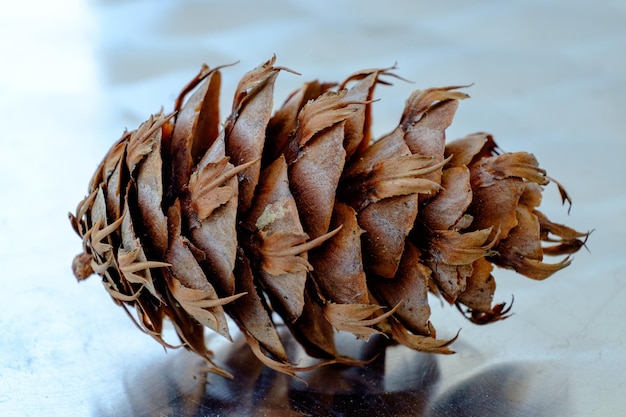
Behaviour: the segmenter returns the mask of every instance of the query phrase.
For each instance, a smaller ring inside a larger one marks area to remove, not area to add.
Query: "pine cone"
[[[493,264],[541,280],[570,264],[569,256],[554,264],[543,263],[543,256],[570,254],[579,250],[588,234],[552,222],[537,210],[543,188],[550,180],[533,155],[524,152],[502,153],[489,134],[477,133],[446,145],[445,133],[464,94],[455,86],[415,91],[409,98],[397,128],[374,142],[370,136],[371,110],[376,84],[387,84],[393,68],[364,70],[352,75],[338,86],[312,81],[293,93],[273,115],[273,85],[282,68],[274,66],[274,58],[245,75],[236,90],[232,112],[221,127],[218,109],[221,70],[205,67],[182,91],[171,114],[158,113],[114,144],[91,179],[88,195],[69,219],[83,242],[83,253],[74,258],[74,272],[79,281],[96,272],[114,301],[126,309],[135,306],[138,326],[166,347],[174,347],[161,338],[164,318],[171,320],[184,346],[213,363],[203,335],[205,326],[230,340],[227,315],[237,324],[255,355],[269,367],[290,374],[302,369],[292,364],[281,341],[273,313],[277,314],[309,355],[331,362],[357,363],[337,352],[333,339],[335,330],[350,332],[362,339],[379,332],[406,346],[423,352],[450,353],[450,340],[438,340],[430,320],[429,291],[458,306],[471,321],[482,324],[506,318],[509,308],[503,304],[491,305],[496,284],[492,274]],[[564,203],[570,199],[557,182]]]

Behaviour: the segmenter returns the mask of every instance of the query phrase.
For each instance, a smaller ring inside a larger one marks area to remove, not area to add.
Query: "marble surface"
[[[362,409],[386,415],[421,415],[618,416],[625,408],[626,338],[623,298],[626,294],[626,143],[624,136],[626,89],[626,4],[622,1],[411,1],[221,1],[27,0],[4,4],[0,13],[0,120],[3,130],[0,140],[0,412],[1,416],[238,415],[349,415]],[[207,386],[193,358],[182,351],[167,352],[138,330],[111,301],[96,277],[77,285],[69,266],[80,245],[66,218],[83,196],[94,167],[125,128],[132,129],[162,107],[170,109],[180,88],[196,73],[203,61],[212,66],[239,62],[223,72],[222,108],[229,109],[236,82],[243,73],[276,54],[278,63],[303,75],[280,74],[275,93],[279,100],[307,79],[339,80],[358,69],[399,64],[397,73],[413,82],[378,88],[373,127],[377,136],[392,129],[411,90],[433,86],[474,84],[467,90],[472,98],[462,103],[448,135],[451,139],[479,130],[493,133],[501,149],[532,151],[550,175],[564,183],[574,201],[569,217],[554,187],[548,187],[542,208],[551,218],[583,230],[593,230],[587,249],[576,254],[572,266],[544,282],[534,282],[505,271],[495,271],[498,288],[495,299],[508,302],[515,295],[514,314],[510,319],[485,327],[472,326],[450,307],[434,304],[432,320],[442,337],[451,337],[462,327],[455,355],[438,358],[389,347],[379,362],[362,371],[340,370],[309,376],[308,386],[261,371],[265,386],[252,379],[245,349],[215,341],[218,359],[242,377],[234,384],[210,375]],[[323,381],[350,381],[352,389],[341,391]]]

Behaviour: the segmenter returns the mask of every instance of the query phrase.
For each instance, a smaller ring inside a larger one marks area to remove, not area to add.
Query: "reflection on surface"
[[[458,383],[434,401],[431,412],[425,415],[435,417],[452,416],[459,417],[480,416],[484,417],[493,416],[530,416],[545,417],[564,416],[567,409],[567,389],[566,380],[559,375],[557,370],[551,369],[544,363],[540,364],[526,363],[507,363],[488,368]]]
[[[184,350],[167,356],[167,360],[135,374],[129,374],[125,383],[130,404],[121,404],[114,414],[119,414],[120,410],[129,410],[134,416],[178,416],[182,417],[221,416],[416,416],[432,417],[453,416],[520,416],[553,417],[565,414],[567,400],[567,380],[553,364],[544,362],[521,362],[486,365],[468,375],[468,369],[451,370],[449,380],[442,380],[440,357],[411,351],[403,347],[389,345],[385,338],[372,338],[369,343],[348,343],[343,346],[354,358],[375,360],[362,367],[328,366],[301,375],[302,381],[264,368],[241,341],[216,352],[219,363],[236,377],[232,381],[206,372],[201,360]],[[466,375],[458,378],[454,375]]]

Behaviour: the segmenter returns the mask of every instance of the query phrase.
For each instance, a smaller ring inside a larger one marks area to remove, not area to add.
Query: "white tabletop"
[[[547,187],[542,209],[555,221],[594,232],[568,268],[541,283],[496,269],[497,301],[515,300],[512,318],[489,326],[474,326],[462,318],[454,308],[433,303],[433,321],[440,337],[452,337],[462,328],[455,355],[436,358],[437,384],[428,399],[425,415],[448,415],[445,404],[468,390],[477,403],[494,404],[481,415],[621,416],[625,407],[626,337],[624,314],[626,291],[626,141],[624,136],[626,92],[626,4],[622,1],[443,1],[439,2],[350,0],[342,1],[215,1],[33,0],[5,3],[0,12],[0,266],[0,416],[131,415],[182,415],[159,390],[191,366],[189,358],[180,352],[166,352],[150,338],[138,331],[120,308],[114,305],[96,277],[78,285],[70,270],[71,259],[82,249],[66,218],[86,192],[90,176],[109,146],[128,128],[132,129],[162,106],[169,111],[180,88],[205,64],[212,66],[240,62],[223,70],[222,115],[227,116],[237,80],[247,71],[276,54],[278,63],[302,74],[280,73],[276,89],[277,103],[305,80],[339,81],[358,69],[398,65],[397,73],[414,83],[397,80],[392,87],[380,86],[374,116],[374,133],[379,136],[395,127],[406,98],[413,89],[449,85],[473,85],[466,90],[473,98],[462,102],[447,137],[454,138],[478,131],[489,131],[505,151],[532,151],[549,174],[562,182],[574,200],[570,215],[560,204],[556,187]],[[180,392],[199,388],[188,380]],[[516,385],[505,382],[503,375],[517,379]]]

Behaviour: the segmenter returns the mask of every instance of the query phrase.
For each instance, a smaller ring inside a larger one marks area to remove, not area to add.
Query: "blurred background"
[[[0,416],[132,415],[223,415],[280,415],[348,415],[357,408],[332,406],[310,393],[323,388],[322,377],[306,386],[262,372],[273,387],[289,387],[289,397],[268,395],[247,377],[248,362],[232,361],[233,352],[247,354],[244,348],[216,345],[218,355],[232,371],[244,374],[235,385],[211,375],[207,387],[193,357],[179,351],[167,352],[138,330],[119,308],[113,304],[96,277],[78,285],[70,271],[71,260],[81,247],[66,218],[84,196],[93,171],[113,142],[160,109],[171,110],[179,91],[202,65],[238,64],[223,70],[222,117],[227,117],[237,82],[244,73],[276,54],[278,63],[302,74],[280,73],[276,88],[276,105],[307,80],[337,81],[362,68],[398,66],[397,74],[411,81],[378,87],[373,130],[377,137],[395,128],[406,99],[414,89],[448,85],[472,85],[447,135],[451,139],[478,131],[489,131],[504,151],[532,151],[549,174],[565,185],[574,202],[569,216],[553,185],[546,190],[542,210],[552,219],[593,233],[570,267],[541,284],[499,269],[494,272],[498,285],[495,301],[515,300],[512,318],[483,328],[470,324],[452,307],[434,303],[432,321],[443,339],[462,329],[454,356],[430,357],[392,348],[383,359],[385,382],[346,398],[388,415],[462,415],[609,416],[623,413],[626,336],[623,314],[626,289],[626,183],[624,107],[626,100],[626,3],[617,0],[581,1],[390,1],[202,0],[26,0],[3,5],[0,13],[0,267]],[[267,402],[261,407],[254,401],[231,405],[248,391]],[[341,373],[340,378],[365,378],[378,372],[370,369],[362,374]],[[410,410],[395,408],[402,400],[416,406]],[[407,394],[400,397],[383,397],[382,391]]]

